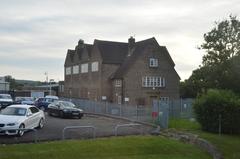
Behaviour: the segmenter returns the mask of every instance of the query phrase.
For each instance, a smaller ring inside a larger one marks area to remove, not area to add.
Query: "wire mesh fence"
[[[129,105],[112,103],[106,102],[92,101],[84,99],[80,99],[72,98],[73,99],[66,98],[62,98],[62,100],[72,101],[76,106],[82,109],[86,112],[90,113],[94,113],[110,115],[121,117],[124,117],[132,120],[145,122],[152,123],[158,123],[162,114],[160,113],[162,109],[166,110],[166,103],[167,105],[167,111],[164,111],[164,113],[167,113],[167,117],[170,118],[183,118],[187,119],[194,118],[193,105],[194,100],[192,99],[182,99],[169,101],[167,102],[168,103],[159,101],[157,105],[157,108],[152,105],[147,106],[137,105]]]

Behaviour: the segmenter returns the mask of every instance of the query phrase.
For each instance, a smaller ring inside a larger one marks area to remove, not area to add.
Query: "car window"
[[[0,114],[4,115],[8,115],[21,116],[25,116],[27,109],[23,108],[8,107],[4,109],[3,109]]]
[[[39,112],[39,111],[40,110],[35,107],[31,107],[29,108],[33,114]]]
[[[11,99],[11,96],[10,95],[6,95],[2,94],[1,96],[0,94],[0,99]]]

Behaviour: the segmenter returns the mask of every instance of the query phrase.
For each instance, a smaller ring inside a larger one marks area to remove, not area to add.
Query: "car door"
[[[41,114],[39,109],[35,107],[30,107],[30,109],[33,114],[33,119],[32,123],[33,121],[33,126],[34,128],[39,126],[40,119],[42,118]]]
[[[27,113],[25,123],[25,128],[29,129],[32,128],[33,128],[33,124],[34,116],[31,110],[30,109],[29,107],[27,110]]]
[[[37,127],[40,120],[39,113],[38,114],[39,110],[38,109],[34,107],[30,107],[28,110],[26,127],[30,128],[34,128]]]

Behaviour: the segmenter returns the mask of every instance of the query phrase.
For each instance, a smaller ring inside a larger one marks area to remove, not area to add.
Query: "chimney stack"
[[[128,40],[128,56],[131,56],[134,50],[135,46],[135,38],[134,38],[131,36]]]
[[[78,42],[78,48],[82,48],[80,49],[84,48],[84,40],[80,39]]]

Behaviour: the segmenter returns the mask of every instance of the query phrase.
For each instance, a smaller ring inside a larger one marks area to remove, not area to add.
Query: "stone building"
[[[64,91],[63,96],[70,98],[78,98],[99,101],[105,100],[111,102],[122,104],[126,103],[128,104],[151,105],[153,99],[160,99],[166,101],[179,98],[179,84],[180,78],[175,69],[175,65],[166,47],[164,46],[160,46],[154,37],[146,40],[135,42],[134,38],[130,37],[127,42],[119,42],[98,40],[94,40],[94,44],[85,44],[83,40],[79,40],[78,44],[74,50],[68,50],[66,57],[64,66],[65,70]]]

